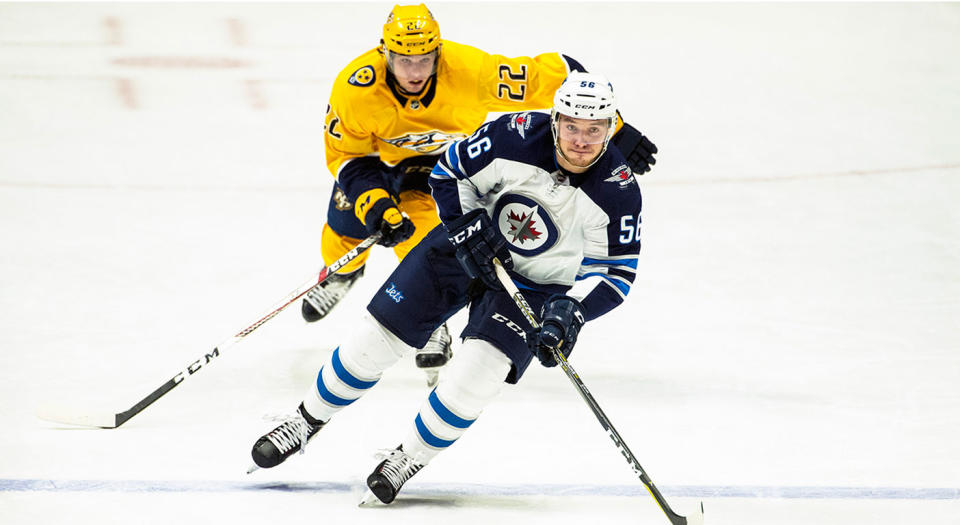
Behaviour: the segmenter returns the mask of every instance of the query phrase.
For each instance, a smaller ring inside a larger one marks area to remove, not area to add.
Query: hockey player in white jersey
[[[337,412],[355,401],[376,384],[384,370],[425,342],[435,328],[469,304],[469,320],[461,335],[465,342],[423,404],[399,447],[388,451],[366,481],[370,490],[364,500],[391,503],[404,483],[462,435],[499,392],[504,382],[517,383],[534,356],[545,366],[555,366],[554,348],[568,357],[584,324],[622,303],[634,279],[640,246],[641,192],[620,151],[607,147],[614,130],[617,108],[612,87],[602,75],[573,72],[556,92],[552,114],[520,113],[503,116],[450,147],[433,170],[430,182],[443,224],[433,229],[391,274],[369,304],[361,326],[353,330],[322,367],[295,414],[255,443],[252,453],[255,464],[265,468],[278,465],[303,447]],[[526,332],[527,321],[496,278],[494,259],[503,263],[531,306],[541,312],[542,327]]]

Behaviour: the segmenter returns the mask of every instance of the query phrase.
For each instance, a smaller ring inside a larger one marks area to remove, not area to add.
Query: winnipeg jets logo
[[[493,217],[500,232],[508,242],[510,250],[521,255],[530,256],[544,252],[553,246],[558,238],[558,232],[554,222],[547,210],[534,200],[524,195],[514,194],[506,194],[499,198],[494,209]]]
[[[458,133],[446,133],[439,131],[431,131],[422,133],[411,133],[395,138],[382,138],[383,141],[396,147],[411,150],[423,154],[435,154],[444,151],[450,144],[467,136],[466,134]]]
[[[525,132],[531,125],[529,113],[519,113],[514,115],[511,119],[510,123],[510,127],[515,128],[521,137],[525,139]]]
[[[536,241],[543,233],[535,229],[536,222],[533,218],[539,208],[536,205],[529,214],[523,213],[519,215],[512,211],[508,212],[507,221],[510,226],[510,230],[505,233],[513,243],[523,245],[525,241]]]
[[[400,290],[396,289],[394,282],[390,282],[390,288],[385,290],[385,293],[393,299],[397,303],[399,303],[405,298]]]
[[[603,180],[606,182],[619,182],[621,187],[627,186],[633,179],[633,174],[627,165],[620,165],[612,171],[611,176]]]

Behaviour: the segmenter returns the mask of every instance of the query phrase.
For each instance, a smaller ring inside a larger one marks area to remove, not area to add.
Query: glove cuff
[[[462,227],[477,218],[478,214],[485,213],[485,210],[481,208],[477,208],[455,218],[446,223],[445,226],[448,232],[450,232]]]
[[[374,188],[364,192],[356,199],[354,207],[354,212],[357,218],[365,225],[367,225],[367,216],[379,220],[384,211],[384,207],[395,207],[393,200],[388,192],[381,188]],[[387,203],[381,203],[385,198]],[[373,211],[376,207],[377,211]]]
[[[462,243],[468,238],[478,233],[485,228],[491,226],[491,222],[484,209],[478,208],[456,218],[448,222],[445,226],[450,240],[454,245],[458,245]],[[474,221],[478,224],[473,225]]]
[[[561,294],[553,294],[544,303],[541,309],[541,316],[544,321],[562,319],[569,319],[572,326],[579,330],[585,323],[585,318],[583,306],[579,301],[569,296]]]

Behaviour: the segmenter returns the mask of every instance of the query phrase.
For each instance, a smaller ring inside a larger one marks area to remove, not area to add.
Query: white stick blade
[[[45,404],[38,407],[36,411],[36,416],[41,419],[51,422],[79,426],[101,428],[116,428],[116,414],[103,412],[98,413],[85,411],[62,405],[52,404]]]

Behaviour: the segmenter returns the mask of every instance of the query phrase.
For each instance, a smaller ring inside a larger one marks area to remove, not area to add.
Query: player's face
[[[581,119],[560,115],[558,122],[558,141],[559,147],[565,158],[559,159],[564,168],[574,172],[580,172],[585,171],[603,150],[603,146],[609,129],[609,121],[605,119]]]
[[[437,55],[435,51],[424,55],[400,55],[388,51],[388,64],[400,87],[404,91],[411,94],[417,94],[422,91],[435,68]]]

